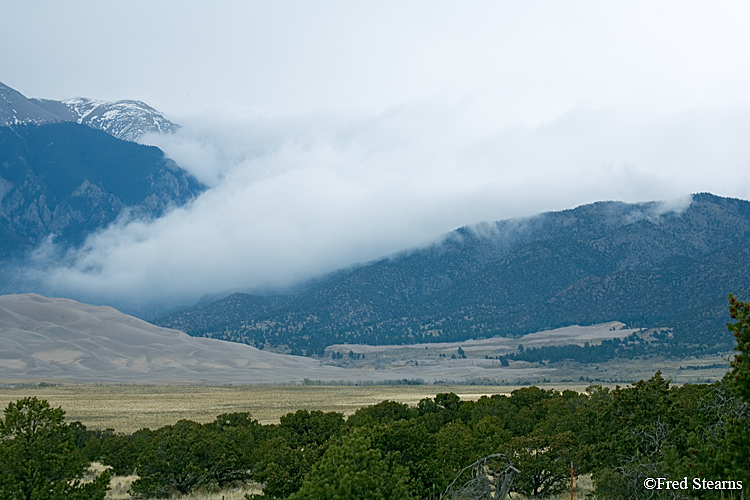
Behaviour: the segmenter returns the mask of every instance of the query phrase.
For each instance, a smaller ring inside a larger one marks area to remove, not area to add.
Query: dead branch
[[[486,456],[463,468],[449,485],[441,496],[440,500],[446,499],[457,500],[505,500],[511,488],[514,477],[520,472],[506,455],[497,453]],[[456,486],[467,471],[470,471],[471,478],[459,487]]]

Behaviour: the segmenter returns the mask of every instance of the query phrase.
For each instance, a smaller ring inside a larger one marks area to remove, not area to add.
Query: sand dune
[[[179,331],[158,327],[109,307],[93,306],[66,299],[48,298],[33,294],[0,296],[0,380],[61,380],[75,382],[130,383],[241,383],[245,384],[299,382],[304,378],[338,380],[348,378],[344,369],[322,365],[314,359],[270,353],[246,345],[211,339],[191,337]]]

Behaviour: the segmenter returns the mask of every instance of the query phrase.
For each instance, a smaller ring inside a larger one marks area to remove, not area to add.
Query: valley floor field
[[[183,418],[202,423],[212,421],[219,413],[248,412],[263,424],[278,423],[280,416],[302,409],[340,412],[348,416],[359,408],[390,400],[415,405],[422,399],[441,393],[454,392],[463,400],[476,400],[483,395],[508,394],[519,386],[447,386],[439,385],[403,386],[311,386],[303,385],[271,386],[190,386],[168,385],[62,385],[41,387],[0,388],[0,406],[5,407],[11,402],[28,396],[46,400],[54,407],[62,407],[69,421],[80,421],[89,428],[96,429],[112,428],[119,432],[131,433],[145,427],[153,429],[172,424]],[[553,387],[558,390],[568,389],[582,391],[587,386],[580,384],[564,384]]]

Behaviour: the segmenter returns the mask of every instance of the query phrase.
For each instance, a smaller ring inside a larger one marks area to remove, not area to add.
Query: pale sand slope
[[[314,359],[265,352],[247,345],[189,336],[179,331],[158,327],[108,307],[93,306],[66,299],[48,298],[33,294],[0,296],[0,380],[55,380],[77,382],[136,383],[240,383],[245,384],[299,382],[304,378],[328,380],[342,380],[350,377],[344,369],[322,365]]]

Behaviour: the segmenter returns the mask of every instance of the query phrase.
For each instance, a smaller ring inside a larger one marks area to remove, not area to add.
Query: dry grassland
[[[280,416],[302,409],[340,412],[348,416],[359,408],[390,400],[414,405],[426,397],[433,397],[439,393],[454,392],[464,400],[476,400],[483,395],[508,394],[519,386],[446,386],[442,385],[394,386],[273,386],[199,386],[151,385],[61,385],[49,387],[0,388],[0,407],[24,397],[34,396],[48,401],[54,407],[62,407],[68,420],[81,422],[90,428],[103,429],[112,428],[119,432],[131,433],[145,427],[155,429],[185,419],[203,423],[211,421],[219,414],[237,412],[249,412],[263,424],[278,423]],[[556,390],[568,389],[580,391],[585,390],[586,384],[554,384]]]
[[[244,500],[246,494],[258,494],[262,492],[262,485],[254,484],[249,484],[242,486],[232,487],[217,491],[196,491],[186,495],[175,495],[169,500]],[[107,500],[128,500],[132,498],[128,492],[131,484],[138,476],[116,476],[112,478],[107,496]],[[574,481],[573,500],[584,500],[593,489],[593,485],[590,474],[584,476],[576,477]],[[565,492],[550,498],[552,500],[565,500],[571,498],[569,490]],[[513,494],[513,498],[517,500],[530,500],[523,495]]]
[[[246,494],[258,494],[262,493],[262,486],[255,484],[235,486],[216,491],[206,491],[198,490],[185,495],[177,494],[172,496],[169,500],[244,500]],[[110,483],[110,489],[107,493],[106,500],[129,500],[132,498],[129,493],[129,489],[132,482],[136,480],[138,476],[114,476]]]
[[[178,495],[174,496],[169,500],[244,500],[246,494],[258,494],[262,492],[262,487],[259,485],[248,485],[230,488],[214,492],[202,491],[197,491],[187,495]],[[109,491],[106,498],[109,500],[129,500],[132,498],[128,493],[129,486],[138,476],[117,476],[112,478]],[[586,500],[587,496],[593,489],[592,478],[588,475],[575,478],[574,483],[573,500]],[[552,500],[563,500],[570,499],[570,491],[549,498]],[[527,497],[513,493],[513,498],[517,500],[529,500]]]
[[[244,500],[246,494],[258,494],[262,493],[262,485],[254,484],[248,484],[234,487],[230,487],[217,491],[206,491],[198,490],[186,495],[175,494],[169,500]],[[138,477],[137,476],[116,476],[111,479],[110,488],[106,496],[106,500],[129,500],[132,498],[129,493],[130,486]]]

